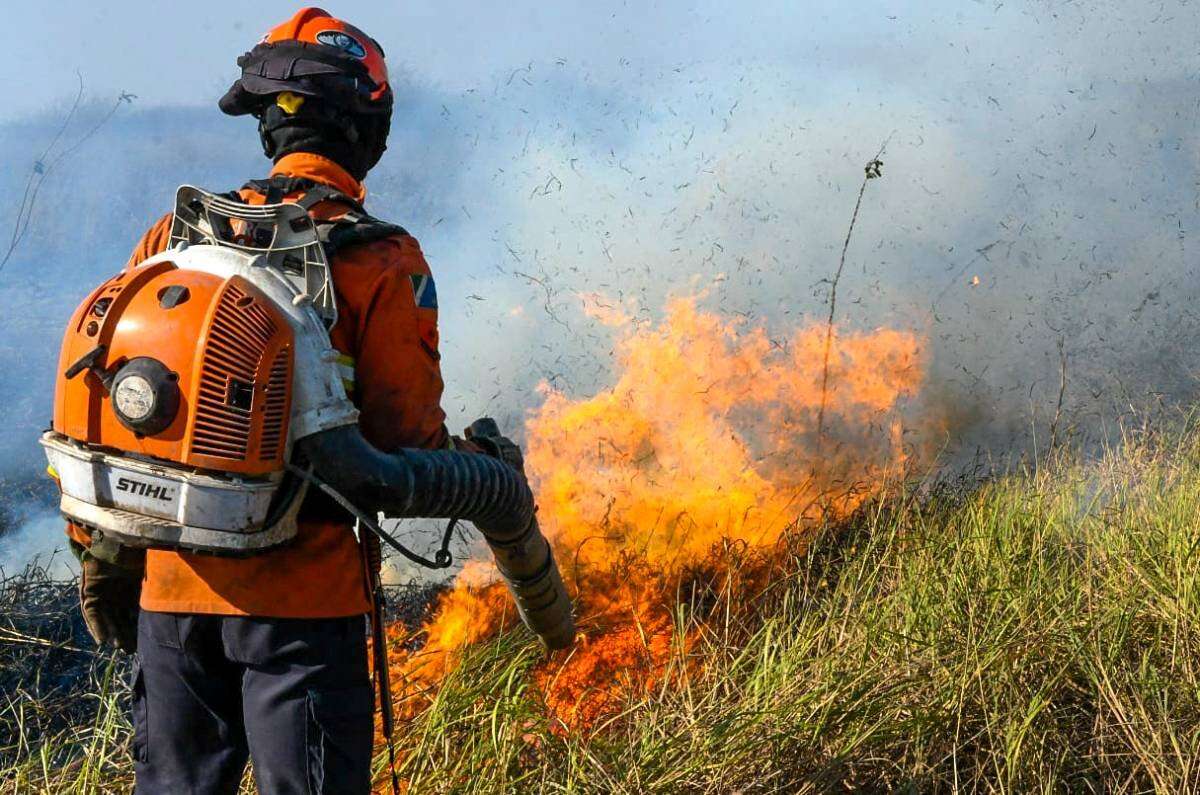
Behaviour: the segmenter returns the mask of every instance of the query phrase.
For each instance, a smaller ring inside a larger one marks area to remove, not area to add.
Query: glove
[[[501,434],[497,425],[492,418],[481,418],[472,423],[465,431],[465,436],[468,441],[481,449],[484,454],[497,458],[507,463],[524,476],[524,463],[522,451],[516,443]]]
[[[90,549],[72,542],[72,546],[80,561],[81,571],[79,587],[81,611],[89,633],[99,646],[111,644],[130,654],[137,650],[137,627],[141,586],[144,569],[144,551],[123,548],[111,555],[105,555],[105,550],[98,553],[110,559],[104,559]]]

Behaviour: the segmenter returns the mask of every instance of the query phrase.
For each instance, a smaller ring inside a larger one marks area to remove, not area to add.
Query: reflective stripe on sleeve
[[[335,362],[345,390],[349,394],[355,390],[356,385],[355,366],[355,358],[339,352]]]

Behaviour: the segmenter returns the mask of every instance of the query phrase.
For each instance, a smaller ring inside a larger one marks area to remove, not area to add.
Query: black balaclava
[[[256,114],[259,120],[259,133],[265,155],[275,161],[293,152],[307,152],[323,156],[337,163],[358,181],[362,181],[383,155],[390,127],[391,109],[370,113],[351,113],[331,106],[317,98],[307,98],[294,114],[290,114],[274,102],[267,104]]]

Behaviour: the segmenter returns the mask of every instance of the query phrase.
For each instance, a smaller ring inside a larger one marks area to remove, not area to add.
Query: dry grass
[[[621,713],[584,731],[566,731],[547,716],[532,674],[541,657],[525,632],[512,634],[472,649],[430,707],[400,729],[401,773],[413,792],[682,792],[975,791],[1187,792],[1200,790],[1200,571],[1196,519],[1200,505],[1200,431],[1191,423],[1177,433],[1139,436],[1088,464],[1066,457],[977,485],[921,494],[895,493],[841,526],[822,529],[807,554],[783,551],[768,581],[757,580],[752,596],[710,577],[699,596],[694,584],[668,606],[676,617],[676,644],[668,671],[655,691],[631,699]],[[128,785],[127,727],[110,668],[105,669],[87,721],[74,729],[3,750],[1,776],[8,791],[102,792]],[[7,727],[24,708],[8,692]]]

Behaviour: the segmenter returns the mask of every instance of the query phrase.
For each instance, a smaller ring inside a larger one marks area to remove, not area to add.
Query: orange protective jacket
[[[440,448],[450,444],[440,403],[443,389],[439,363],[436,307],[427,300],[417,301],[416,291],[429,289],[430,270],[414,237],[398,236],[340,251],[330,262],[340,316],[330,333],[351,398],[360,411],[360,426],[366,439],[385,452],[404,447]],[[245,558],[227,558],[157,550],[148,551],[140,607],[150,611],[279,617],[342,617],[370,611],[369,585],[351,520],[319,495],[311,495],[300,511],[298,536],[286,547]],[[318,155],[296,152],[280,159],[270,174],[314,179],[362,202],[366,188],[334,162]],[[166,248],[172,219],[169,214],[152,227],[137,245],[126,267],[133,267]],[[328,200],[313,207],[313,216],[326,219],[339,217],[348,208]],[[258,205],[265,201],[261,194],[244,188],[242,199]],[[70,528],[71,535],[82,542],[79,529]]]

